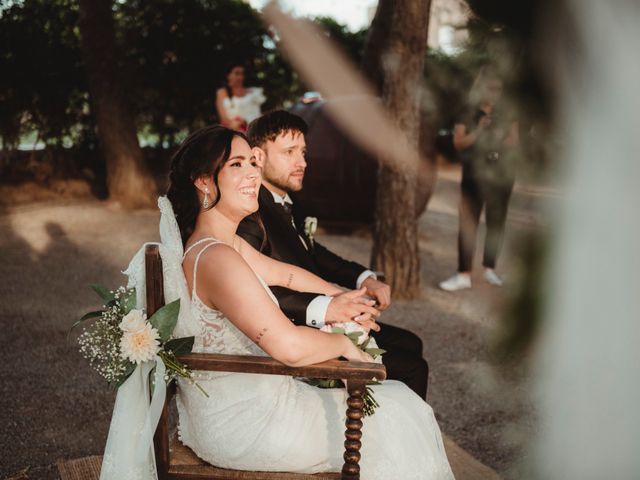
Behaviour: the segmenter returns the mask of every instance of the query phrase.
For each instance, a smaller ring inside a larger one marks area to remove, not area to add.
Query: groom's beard
[[[272,175],[265,169],[264,176],[264,181],[277,188],[286,192],[298,192],[303,188],[304,174],[304,170],[299,170],[291,173],[284,177],[276,177]]]

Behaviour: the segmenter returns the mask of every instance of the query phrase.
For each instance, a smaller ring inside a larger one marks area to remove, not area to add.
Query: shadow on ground
[[[125,213],[98,202],[49,206],[44,204],[30,205],[0,214],[0,250],[2,254],[0,265],[0,329],[0,346],[6,360],[0,364],[0,380],[2,400],[0,419],[4,432],[0,437],[0,479],[26,470],[30,479],[58,479],[55,460],[102,453],[115,394],[89,367],[78,351],[74,341],[67,341],[68,329],[83,313],[101,307],[100,299],[87,287],[91,283],[100,283],[112,287],[122,284],[126,278],[119,272],[144,239],[156,239],[155,212]]]

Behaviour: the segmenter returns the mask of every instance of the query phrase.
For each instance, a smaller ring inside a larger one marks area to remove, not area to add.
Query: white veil
[[[153,437],[165,398],[166,386],[164,379],[165,366],[157,355],[155,361],[142,363],[118,390],[104,454],[100,480],[157,480],[157,476],[153,446]],[[190,313],[190,299],[186,282],[182,269],[183,246],[180,233],[170,201],[165,196],[158,198],[158,204],[161,214],[159,227],[161,242],[159,248],[163,266],[164,294],[166,303],[179,299],[181,306],[177,324],[173,334],[175,338],[198,335],[198,324],[194,322]],[[128,288],[135,287],[137,296],[137,308],[146,308],[145,253],[146,242],[136,253],[123,273],[129,277]],[[149,388],[148,377],[154,366],[156,367],[154,396],[149,401]]]

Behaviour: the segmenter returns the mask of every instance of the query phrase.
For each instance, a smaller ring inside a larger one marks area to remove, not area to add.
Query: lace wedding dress
[[[209,394],[208,398],[189,382],[180,382],[177,397],[180,439],[201,458],[219,467],[246,470],[287,471],[309,473],[324,471],[340,471],[342,467],[346,400],[346,389],[320,389],[288,376],[232,373],[198,372],[202,375],[198,382]],[[415,479],[454,479],[444,449],[440,431],[430,406],[401,382],[387,381],[372,388],[379,405],[374,415],[364,418],[361,454],[361,476],[364,480]],[[193,352],[218,353],[240,355],[267,355],[228,320],[223,313],[205,305],[196,294],[197,270],[201,254],[207,249],[220,242],[214,239],[204,239],[191,246],[200,248],[195,259],[191,297],[191,325],[177,325],[175,335],[180,336],[197,331]],[[260,280],[272,299],[277,302],[266,285]]]
[[[343,463],[344,424],[347,392],[343,389],[321,389],[287,376],[230,373],[200,372],[198,382],[209,394],[208,398],[189,382],[180,382],[177,397],[180,439],[201,458],[217,466],[231,469],[305,472],[340,471]],[[374,415],[364,418],[360,466],[362,480],[416,479],[449,480],[453,477],[444,449],[441,434],[430,406],[401,382],[386,381],[381,385],[372,387],[379,405]],[[100,476],[100,480],[157,480],[152,438],[162,407],[165,389],[163,380],[164,366],[157,357],[153,362],[144,362],[118,390]],[[159,197],[158,204],[161,212],[159,252],[162,258],[165,301],[180,299],[181,306],[174,337],[195,336],[194,351],[231,354],[267,355],[240,331],[220,312],[205,305],[193,290],[191,296],[182,270],[183,248],[179,230],[171,204],[166,197]],[[129,279],[128,286],[136,288],[137,308],[145,308],[145,243],[134,256],[125,272]],[[149,400],[148,374],[156,366],[156,389]],[[197,245],[202,249],[210,248],[219,241],[212,239]],[[198,253],[194,268],[194,290],[197,278]],[[271,298],[277,303],[267,286],[259,279]]]

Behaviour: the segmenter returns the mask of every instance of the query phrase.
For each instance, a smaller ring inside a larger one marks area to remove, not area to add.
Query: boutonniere
[[[304,221],[304,228],[305,234],[310,241],[312,247],[314,243],[314,235],[317,229],[318,221],[316,217],[306,217]]]

